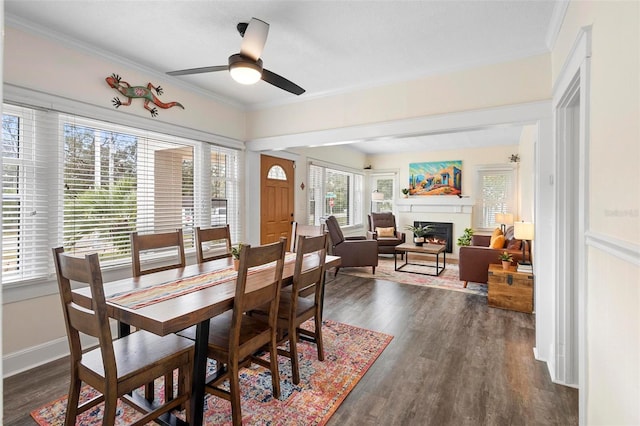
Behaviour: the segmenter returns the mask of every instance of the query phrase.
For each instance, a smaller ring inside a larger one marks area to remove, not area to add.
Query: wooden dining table
[[[126,334],[131,326],[162,336],[177,332],[191,326],[196,325],[195,352],[193,371],[191,406],[191,424],[199,426],[203,423],[208,340],[210,319],[232,308],[235,295],[236,279],[232,278],[224,282],[182,293],[155,295],[152,299],[135,306],[113,302],[121,295],[151,292],[159,286],[171,285],[174,289],[179,287],[182,282],[193,280],[233,268],[231,258],[225,258],[179,268],[104,283],[108,315],[120,323],[120,334]],[[74,300],[87,308],[91,308],[91,292],[87,286],[73,290]],[[283,286],[292,284],[295,262],[290,260],[293,255],[288,253],[283,272]],[[262,270],[248,275],[247,286],[259,286],[269,270]],[[326,255],[326,269],[340,266],[340,257]],[[317,256],[305,256],[303,270],[317,265]]]

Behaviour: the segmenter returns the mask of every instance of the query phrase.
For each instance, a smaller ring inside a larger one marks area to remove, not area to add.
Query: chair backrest
[[[298,296],[305,297],[314,294],[316,304],[321,302],[321,298],[323,280],[325,269],[325,263],[329,242],[327,234],[324,233],[319,236],[299,236],[297,245],[295,266],[292,289],[292,299],[290,315],[294,315],[297,310],[297,300]],[[305,255],[314,254],[315,254],[305,259]],[[311,267],[309,262],[313,262]]]
[[[240,253],[238,272],[232,319],[230,341],[230,346],[238,346],[243,314],[248,311],[265,306],[269,306],[269,324],[274,328],[277,320],[277,310],[284,266],[284,262],[286,251],[286,238],[282,237],[278,242],[260,246],[242,245]],[[253,271],[250,277],[248,272],[250,268],[261,267],[274,262],[274,267],[258,271]]]
[[[205,229],[198,227],[195,228],[195,238],[197,261],[200,263],[207,261],[224,258],[231,257],[231,239],[229,224]]]
[[[344,240],[344,236],[342,232],[339,224],[334,215],[327,217],[325,222],[331,239],[331,243],[334,247],[343,242]]]
[[[388,228],[393,227],[395,232],[397,230],[396,226],[396,222],[394,214],[390,212],[384,212],[378,213],[372,212],[369,216],[369,230],[374,232],[377,227],[382,228]]]
[[[133,276],[135,277],[152,273],[186,266],[186,261],[183,238],[183,233],[182,229],[177,229],[176,231],[163,233],[145,234],[141,235],[136,232],[130,234]],[[141,255],[143,252],[152,251],[156,252],[163,251],[167,249],[177,250],[176,262],[158,267],[142,269],[141,260]]]
[[[296,252],[298,236],[319,236],[325,234],[325,228],[324,224],[318,225],[304,225],[294,221],[292,224],[290,252]]]
[[[105,371],[105,377],[117,377],[116,363],[112,343],[112,336],[107,313],[104,292],[102,277],[98,255],[93,253],[82,258],[71,256],[64,253],[64,248],[59,247],[52,250],[67,334],[71,355],[72,362],[77,364],[82,358],[82,349],[79,332],[99,339]],[[92,308],[88,309],[74,302],[71,287],[71,282],[88,284],[91,290]]]

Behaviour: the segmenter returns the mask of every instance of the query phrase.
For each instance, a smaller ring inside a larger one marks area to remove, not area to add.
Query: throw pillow
[[[499,228],[495,228],[492,234],[492,237],[496,237],[503,234],[502,230]]]
[[[505,241],[504,235],[500,235],[496,237],[492,237],[490,244],[490,248],[495,249],[499,249],[503,248]]]
[[[510,240],[509,241],[506,248],[509,250],[520,250],[522,247],[522,240],[514,239]]]
[[[378,236],[379,237],[395,237],[395,232],[394,227],[376,227],[375,229]]]

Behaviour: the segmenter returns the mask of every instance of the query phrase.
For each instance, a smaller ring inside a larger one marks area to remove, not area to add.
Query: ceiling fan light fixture
[[[254,84],[260,80],[262,76],[262,60],[260,59],[254,61],[239,54],[234,54],[229,59],[229,71],[233,79],[240,84],[249,85]]]

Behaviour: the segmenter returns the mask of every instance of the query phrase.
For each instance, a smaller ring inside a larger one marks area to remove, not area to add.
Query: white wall
[[[131,106],[122,106],[117,109],[124,115],[132,115],[148,118],[150,123],[159,122],[172,124],[244,141],[246,136],[244,111],[240,108],[223,104],[201,94],[182,89],[174,84],[176,80],[162,74],[154,74],[146,70],[126,66],[91,53],[74,50],[61,44],[21,30],[5,26],[4,67],[4,83],[32,89],[113,110],[111,99],[120,94],[107,85],[105,78],[114,73],[119,75],[132,86],[146,86],[149,82],[163,87],[164,93],[159,97],[163,102],[178,101],[185,107],[184,111],[178,107],[167,109],[160,109],[157,118],[151,118],[149,111],[143,108],[143,99],[133,99]],[[124,97],[120,95],[120,99],[124,101]]]
[[[549,99],[551,92],[549,55],[545,54],[515,61],[485,66],[366,90],[330,97],[297,102],[295,104],[248,112],[248,140],[288,134],[292,134],[384,122],[409,118],[488,108]]]
[[[569,6],[558,38],[552,53],[552,72],[554,83],[560,74],[581,27],[592,25],[592,40],[588,161],[588,179],[589,191],[586,239],[588,247],[587,257],[588,263],[586,290],[586,376],[581,396],[586,397],[585,418],[581,419],[582,424],[597,425],[640,425],[640,296],[640,166],[640,37],[640,3],[633,1],[608,2],[572,1]]]

